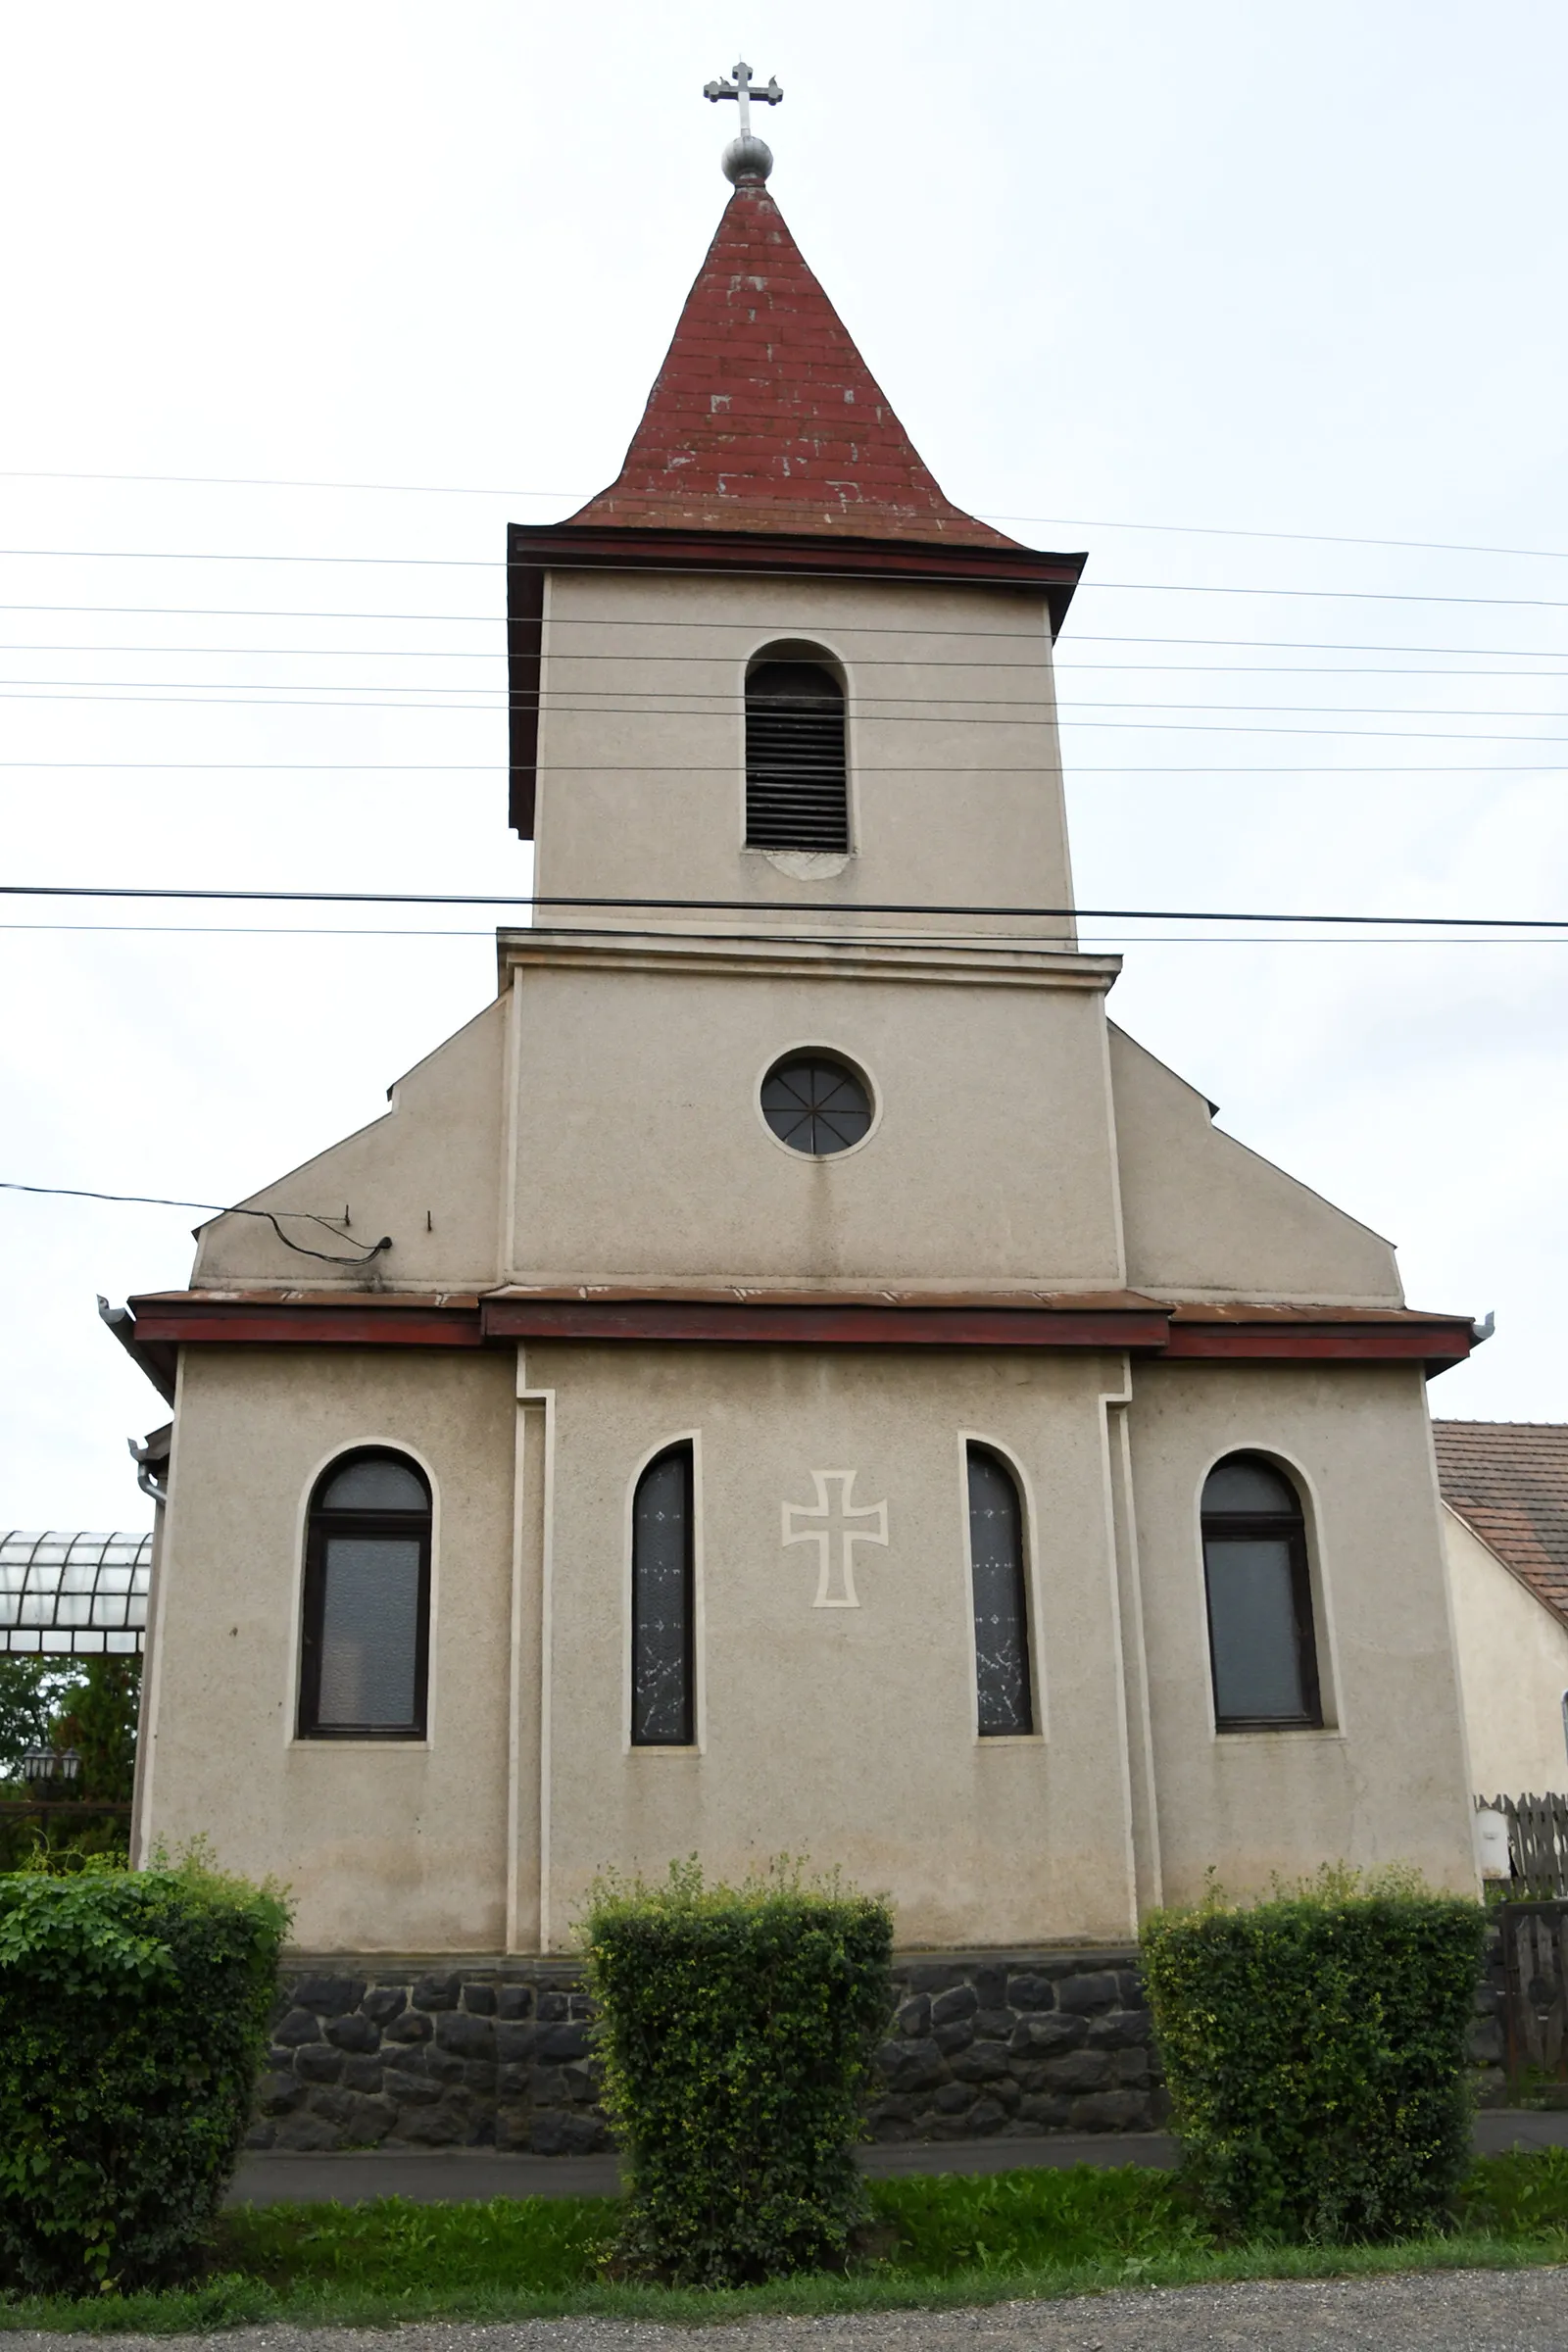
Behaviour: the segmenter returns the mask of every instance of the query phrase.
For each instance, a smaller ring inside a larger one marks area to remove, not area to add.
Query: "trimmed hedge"
[[[174,2281],[187,2272],[212,2223],[239,2151],[265,2048],[286,1910],[276,1893],[219,1876],[196,1857],[176,1867],[134,1872],[93,1864],[68,1877],[32,1870],[0,1877],[0,2285],[11,2290],[78,2293],[113,2286],[123,2291]]]
[[[854,2157],[872,2056],[892,2014],[892,1918],[886,1904],[829,1883],[805,1883],[787,1867],[738,1887],[706,1886],[697,1861],[672,1867],[664,1886],[605,1880],[595,1887],[583,1928],[606,2109],[628,2162],[628,2203],[613,2261],[621,2273],[683,2285],[739,2285],[831,2265],[843,2266],[854,2229],[868,2212]]]
[[[1326,2241],[1382,2239],[1442,2226],[1470,2160],[1471,2096],[1465,2055],[1484,1945],[1485,1912],[1477,1902],[1432,1893],[1406,1873],[1363,1884],[1356,1874],[1329,1869],[1304,1886],[1244,1910],[1215,1899],[1196,1911],[1153,1914],[1143,1931],[1143,1968],[1187,2174],[1215,2213],[1244,2234]]]

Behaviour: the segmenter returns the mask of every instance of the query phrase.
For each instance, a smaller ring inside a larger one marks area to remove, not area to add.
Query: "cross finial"
[[[753,84],[751,67],[742,60],[733,68],[733,79],[714,79],[704,85],[704,94],[711,103],[733,98],[738,104],[739,135],[725,148],[721,168],[734,183],[745,177],[766,180],[774,158],[765,143],[751,132],[750,103],[754,99],[772,107],[781,102],[784,92],[772,76],[765,85]]]

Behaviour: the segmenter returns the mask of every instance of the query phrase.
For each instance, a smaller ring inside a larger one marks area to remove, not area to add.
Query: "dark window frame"
[[[834,1048],[796,1047],[774,1060],[763,1075],[757,1097],[763,1121],[774,1141],[806,1160],[830,1160],[859,1149],[869,1138],[877,1123],[878,1102],[870,1080],[858,1064]],[[847,1084],[862,1099],[863,1107],[853,1105],[819,1105],[816,1102],[816,1079],[830,1073],[835,1087]],[[792,1087],[798,1101],[788,1104],[768,1103],[769,1088]],[[840,1124],[864,1117],[864,1124],[858,1136],[841,1135]],[[819,1130],[833,1139],[823,1149],[819,1145]],[[807,1091],[802,1091],[801,1073],[810,1073]]]
[[[1297,1500],[1293,1511],[1242,1513],[1200,1511],[1211,1692],[1216,1733],[1324,1729],[1325,1723],[1317,1651],[1316,1618],[1305,1518],[1296,1481],[1287,1468],[1270,1457],[1250,1449],[1225,1455],[1211,1465],[1203,1484],[1230,1461],[1254,1459],[1287,1486]],[[1209,1556],[1211,1544],[1263,1541],[1285,1543],[1290,1565],[1293,1628],[1303,1705],[1301,1712],[1271,1715],[1225,1714],[1221,1711],[1215,1663],[1213,1597]]]
[[[849,857],[855,852],[850,765],[849,697],[838,663],[824,649],[792,646],[760,648],[746,665],[743,695],[744,844],[751,850]],[[791,684],[775,678],[773,694],[758,683],[770,672],[795,673]],[[807,683],[806,672],[816,672],[823,684],[813,699]]]
[[[631,1530],[629,1655],[630,1660],[629,1736],[631,1746],[688,1750],[697,1747],[697,1685],[695,1537],[696,1500],[695,1445],[688,1437],[662,1446],[638,1468],[632,1492]],[[683,1464],[683,1590],[684,1595],[682,1723],[679,1736],[649,1735],[638,1730],[638,1674],[642,1622],[639,1600],[637,1507],[646,1480],[677,1458]]]
[[[973,1688],[976,1737],[982,1740],[1040,1738],[1040,1712],[1031,1605],[1030,1542],[1029,1518],[1022,1482],[1014,1466],[1000,1449],[982,1439],[964,1441],[964,1500],[968,1569],[968,1602],[972,1641]],[[982,1699],[980,1685],[980,1633],[977,1610],[973,1523],[972,1468],[978,1458],[1004,1477],[1013,1497],[1017,1529],[1015,1591],[1016,1619],[1022,1655],[1025,1719],[1021,1724],[988,1727],[981,1721]]]
[[[360,1446],[337,1456],[323,1468],[313,1489],[307,1519],[299,1692],[295,1737],[300,1740],[420,1742],[428,1738],[428,1684],[433,1516],[433,1499],[427,1475],[414,1458],[392,1446]],[[326,1546],[333,1535],[407,1541],[416,1527],[420,1545],[416,1606],[414,1721],[408,1725],[321,1724],[319,1714],[323,1621],[326,1596]],[[331,1483],[354,1463],[368,1460],[390,1460],[413,1473],[425,1491],[426,1502],[423,1513],[327,1508],[318,1500]]]

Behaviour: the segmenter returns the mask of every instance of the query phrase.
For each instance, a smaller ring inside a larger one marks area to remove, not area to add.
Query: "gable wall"
[[[1487,1797],[1568,1790],[1568,1744],[1564,1734],[1563,1697],[1568,1689],[1568,1629],[1482,1544],[1456,1512],[1444,1507],[1443,1530],[1463,1692],[1473,1792]]]
[[[1343,1210],[1215,1127],[1205,1099],[1112,1023],[1109,1038],[1129,1285],[1161,1296],[1397,1306],[1403,1299],[1392,1246]]]

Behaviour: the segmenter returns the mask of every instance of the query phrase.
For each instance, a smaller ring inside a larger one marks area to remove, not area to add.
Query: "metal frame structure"
[[[153,1543],[151,1534],[15,1530],[0,1533],[0,1653],[54,1656],[137,1655],[144,1649]]]

